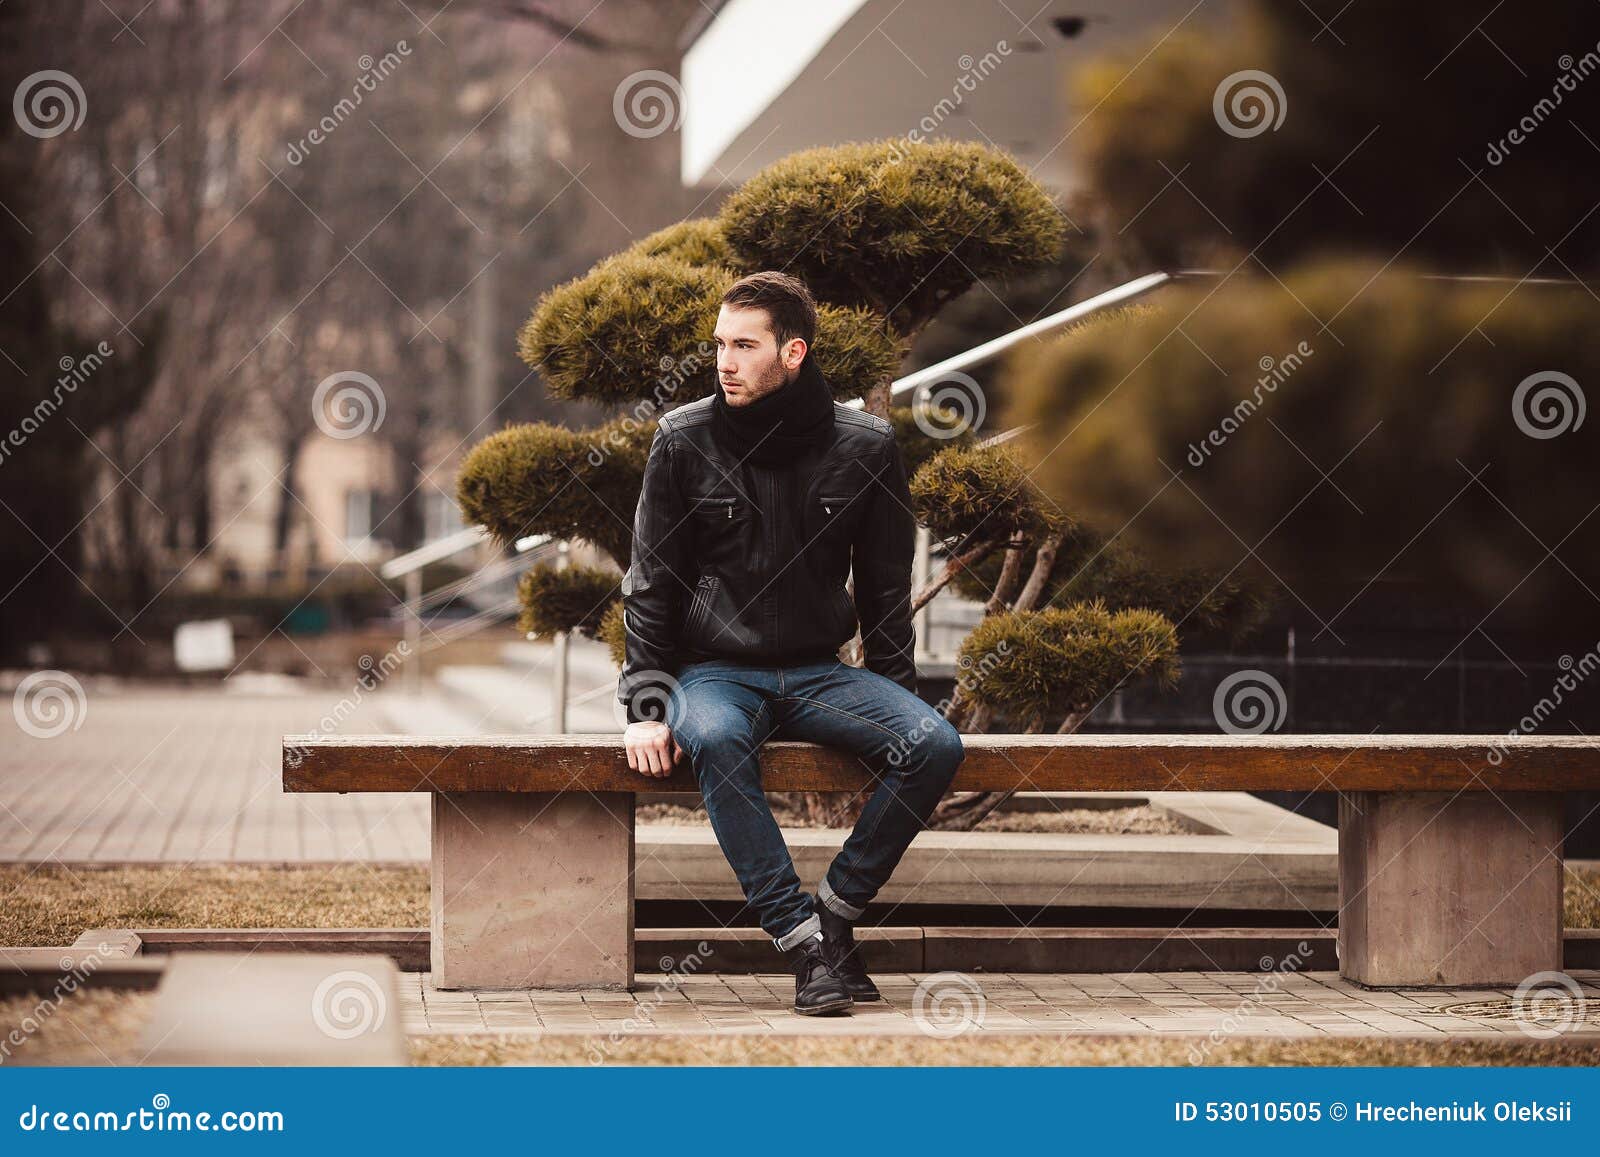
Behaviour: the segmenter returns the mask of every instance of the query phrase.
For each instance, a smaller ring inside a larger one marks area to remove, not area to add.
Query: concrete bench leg
[[[433,793],[430,948],[433,985],[447,989],[511,988],[632,989],[634,981],[634,796],[630,793],[577,793],[488,792]]]
[[[1357,792],[1341,795],[1339,816],[1340,974],[1347,979],[1367,986],[1514,986],[1535,972],[1562,968],[1563,920],[1562,795],[1555,792],[1474,792]]]

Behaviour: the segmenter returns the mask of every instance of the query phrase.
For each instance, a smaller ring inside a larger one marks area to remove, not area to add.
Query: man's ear
[[[796,337],[786,344],[783,361],[786,368],[792,371],[798,369],[803,361],[808,349],[805,339]]]

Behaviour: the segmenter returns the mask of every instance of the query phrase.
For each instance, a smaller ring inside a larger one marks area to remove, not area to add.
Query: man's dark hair
[[[779,348],[796,337],[804,339],[809,347],[814,340],[817,312],[816,303],[808,287],[798,278],[776,271],[761,271],[746,276],[734,283],[724,295],[721,303],[736,308],[758,308],[767,311]]]

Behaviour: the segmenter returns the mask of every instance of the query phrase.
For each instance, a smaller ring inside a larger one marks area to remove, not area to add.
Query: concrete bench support
[[[1563,907],[1562,800],[1559,792],[1358,792],[1341,795],[1339,836],[1340,972],[1345,978],[1368,986],[1514,986],[1535,972],[1562,968]]]
[[[443,989],[542,988],[632,989],[634,981],[634,796],[618,792],[506,792],[439,792],[434,794],[431,887],[431,963],[434,985]]]

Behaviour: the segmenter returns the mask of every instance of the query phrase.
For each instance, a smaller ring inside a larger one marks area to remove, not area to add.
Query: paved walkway
[[[1534,1037],[1510,1014],[1514,989],[1369,991],[1341,979],[1336,972],[1273,973],[1165,972],[1098,974],[881,974],[874,977],[886,997],[881,1003],[857,1005],[848,1017],[802,1017],[791,1012],[793,976],[640,974],[634,993],[448,992],[433,989],[428,973],[405,973],[401,977],[403,1028],[413,1034],[483,1033],[633,1034],[929,1035],[1060,1032],[1189,1035],[1221,1034],[1305,1038],[1336,1036],[1391,1037]],[[1529,1016],[1563,1018],[1561,1037],[1600,1040],[1600,971],[1576,970],[1570,974],[1583,990],[1569,1000],[1544,1002]]]
[[[47,737],[26,732],[13,717],[4,719],[5,737],[0,746],[0,861],[171,863],[427,860],[429,856],[429,799],[423,794],[286,795],[281,789],[282,735],[316,731],[356,733],[385,731],[370,694],[357,703],[348,690],[318,690],[291,686],[278,693],[142,687],[125,689],[89,681],[72,717],[79,724]],[[342,722],[324,726],[329,715]]]

